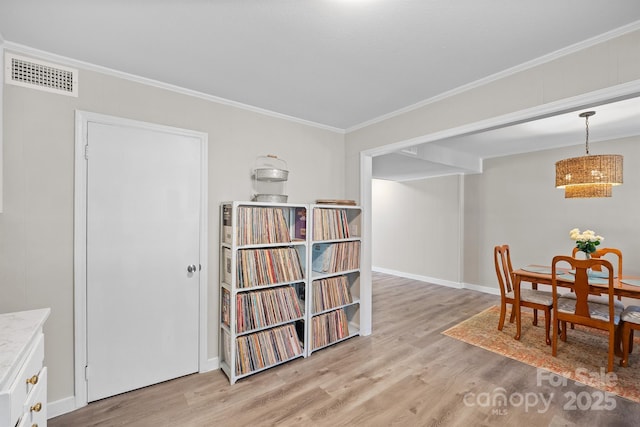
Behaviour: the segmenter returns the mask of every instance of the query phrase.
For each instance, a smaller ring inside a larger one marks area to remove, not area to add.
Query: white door
[[[88,402],[198,371],[199,303],[199,252],[201,139],[145,128],[88,122],[87,196],[87,388]]]

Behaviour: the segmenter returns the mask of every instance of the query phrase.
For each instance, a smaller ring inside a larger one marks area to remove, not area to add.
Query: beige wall
[[[514,267],[530,264],[549,265],[554,255],[571,253],[574,243],[568,236],[572,228],[591,229],[604,236],[603,247],[615,247],[624,251],[624,274],[640,275],[640,266],[634,261],[640,258],[640,241],[634,238],[640,231],[638,223],[640,174],[640,149],[640,136],[591,144],[591,154],[622,154],[624,158],[624,185],[613,188],[613,197],[593,199],[565,199],[563,191],[555,188],[555,161],[584,154],[584,143],[570,147],[485,160],[483,174],[443,177],[407,182],[373,181],[372,225],[373,267],[381,269],[393,270],[401,274],[487,287],[497,289],[493,259],[493,246],[509,243]],[[463,235],[461,278],[458,274],[461,231]],[[463,180],[463,203],[459,204],[458,178]],[[462,232],[458,227],[459,221],[463,221]]]
[[[51,306],[51,315],[45,327],[46,341],[46,363],[49,368],[49,402],[73,396],[74,390],[73,365],[73,266],[74,113],[76,109],[206,132],[209,136],[209,224],[208,318],[209,358],[217,357],[218,211],[220,202],[227,200],[248,200],[251,193],[250,170],[257,156],[272,153],[286,160],[290,170],[287,192],[291,202],[306,203],[319,198],[345,198],[344,135],[313,127],[85,70],[80,70],[79,98],[74,98],[8,85],[4,85],[4,211],[0,216],[0,313]]]
[[[373,265],[377,268],[449,281],[458,282],[459,260],[461,210],[459,204],[459,184],[463,177],[450,176],[423,180],[400,182],[372,180],[372,255]]]
[[[493,262],[493,247],[498,244],[509,243],[514,267],[530,264],[550,265],[553,255],[570,254],[575,242],[569,239],[569,231],[574,228],[591,229],[605,237],[602,245],[620,248],[624,255],[624,274],[640,275],[640,266],[634,261],[640,258],[640,243],[633,238],[640,232],[640,226],[638,222],[640,176],[640,137],[591,144],[591,154],[624,154],[624,185],[613,188],[613,197],[593,199],[565,199],[563,190],[555,189],[555,162],[564,158],[579,156],[584,153],[584,145],[493,159],[485,161],[485,172],[480,175],[465,176],[465,209],[464,282],[484,286],[497,287]]]

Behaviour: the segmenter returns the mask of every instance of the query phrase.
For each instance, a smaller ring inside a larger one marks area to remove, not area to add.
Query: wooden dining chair
[[[552,263],[552,284],[554,325],[553,336],[552,355],[557,357],[557,341],[559,335],[562,341],[567,341],[567,322],[607,331],[609,340],[608,351],[608,372],[613,371],[614,355],[617,341],[619,337],[617,329],[620,322],[620,317],[623,311],[622,304],[614,299],[614,273],[612,264],[608,260],[593,258],[582,260],[567,256],[554,256]],[[596,266],[606,269],[608,286],[606,293],[602,293],[603,298],[597,299],[590,295],[589,280],[586,269],[592,269]],[[574,293],[560,296],[558,292],[557,278],[558,264],[567,263],[574,272]]]
[[[633,347],[634,330],[640,330],[640,307],[631,305],[626,308],[621,315],[621,330],[622,350],[623,354],[619,364],[624,367],[628,367],[628,361],[629,355],[632,351]]]
[[[500,287],[501,299],[501,309],[498,330],[502,330],[506,316],[507,304],[511,304],[511,309],[510,322],[514,322],[515,310],[515,295],[512,284],[513,270],[510,257],[510,250],[508,245],[494,246],[494,261],[496,273]],[[520,306],[532,308],[534,312],[533,326],[537,326],[538,321],[537,310],[544,310],[546,341],[547,345],[551,345],[550,331],[551,317],[552,295],[550,292],[533,289],[524,289],[520,288]]]
[[[601,259],[608,254],[614,254],[617,258],[617,270],[615,270],[614,276],[619,277],[623,276],[622,270],[623,260],[622,253],[619,249],[615,248],[601,248],[590,254],[590,258],[596,258]],[[579,251],[577,247],[574,247],[572,253],[574,259]],[[591,269],[594,271],[602,271],[601,266],[595,266]]]
[[[596,258],[601,259],[608,254],[614,254],[617,258],[617,269],[614,275],[616,277],[622,277],[623,271],[622,273],[623,260],[622,253],[619,249],[615,248],[601,248],[590,254],[590,258]],[[574,247],[572,253],[574,259],[579,251],[578,247]],[[601,266],[594,266],[593,271],[602,271]],[[622,296],[617,296],[618,300],[622,300]]]

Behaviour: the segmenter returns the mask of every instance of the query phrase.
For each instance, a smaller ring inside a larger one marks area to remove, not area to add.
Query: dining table
[[[520,297],[521,282],[530,282],[535,289],[539,284],[550,285],[552,281],[551,266],[537,265],[527,265],[512,272],[514,296],[515,300],[513,310],[515,310],[516,324],[516,332],[515,339],[519,341],[521,334],[521,320]],[[640,299],[640,276],[635,276],[621,275],[623,276],[614,278],[614,295],[629,298]],[[590,293],[596,295],[600,295],[608,292],[608,281],[605,275],[594,274],[594,276],[589,278]],[[557,285],[566,288],[572,288],[574,283],[573,276],[570,269],[564,268],[557,268]]]

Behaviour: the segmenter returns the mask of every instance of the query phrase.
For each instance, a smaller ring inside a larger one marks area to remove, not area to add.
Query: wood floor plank
[[[243,379],[232,386],[220,371],[191,375],[92,403],[76,411],[49,420],[50,427],[99,426],[280,426],[484,426],[507,425],[548,426],[636,426],[640,417],[640,404],[616,397],[614,410],[568,410],[566,393],[598,393],[593,389],[571,383],[561,388],[537,384],[535,368],[445,336],[441,332],[500,301],[498,297],[473,291],[449,288],[379,273],[373,273],[373,334],[367,337],[356,337],[314,353],[309,358],[297,360]],[[542,407],[507,406],[503,411],[466,397],[492,393],[503,388],[507,394],[540,394],[552,400],[549,406],[541,413]]]

